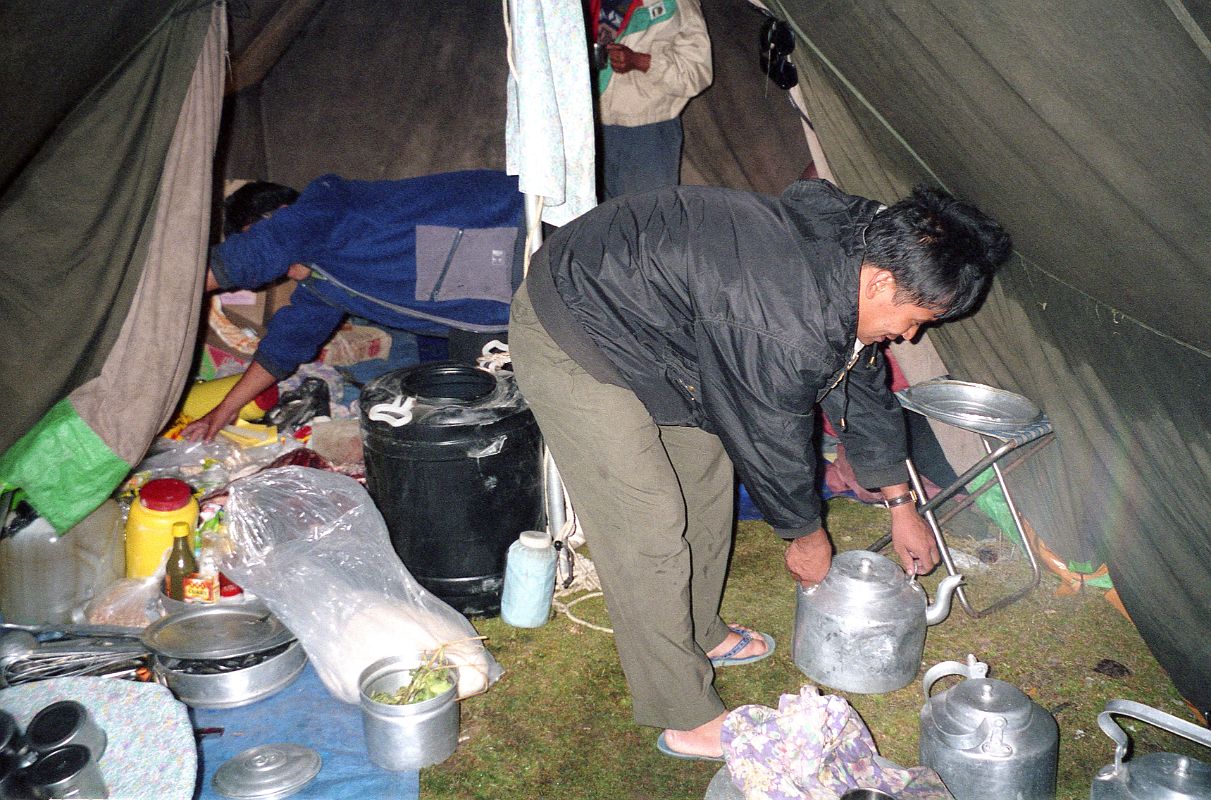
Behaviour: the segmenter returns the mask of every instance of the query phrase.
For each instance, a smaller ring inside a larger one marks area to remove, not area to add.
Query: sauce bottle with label
[[[175,522],[172,527],[173,541],[166,568],[165,579],[165,594],[172,599],[185,602],[185,579],[197,573],[198,569],[191,542],[192,527],[186,522]]]

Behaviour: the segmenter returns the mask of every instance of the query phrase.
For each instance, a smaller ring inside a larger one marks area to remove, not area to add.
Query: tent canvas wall
[[[1211,705],[1206,607],[1211,594],[1211,534],[1208,529],[1211,351],[1207,187],[1211,97],[1207,6],[1191,0],[989,4],[966,0],[940,5],[917,0],[862,0],[852,3],[770,0],[772,13],[790,20],[800,36],[795,56],[810,117],[841,188],[884,200],[895,199],[919,179],[939,183],[1001,217],[1015,237],[1017,252],[981,313],[931,336],[952,374],[1020,392],[1040,404],[1055,422],[1057,441],[1015,476],[1022,507],[1044,539],[1066,556],[1105,559],[1134,621],[1183,694],[1204,709]],[[392,178],[474,166],[503,167],[504,35],[497,6],[350,0],[322,5],[263,81],[229,101],[230,128],[221,150],[226,176],[267,178],[297,184],[331,170],[359,178]],[[800,121],[780,91],[756,75],[755,31],[762,19],[740,0],[707,0],[706,11],[715,47],[716,85],[686,112],[686,180],[776,191],[798,176],[809,159]],[[119,30],[129,45],[157,26],[156,5],[128,0],[95,17],[91,43]],[[39,81],[16,69],[11,77],[29,97],[84,92],[92,77],[64,58],[61,77]],[[39,115],[21,128],[42,133],[76,101],[25,103]],[[41,151],[23,146],[5,150],[4,212],[17,184],[8,172]],[[98,368],[81,359],[43,395],[60,396]],[[250,0],[231,7],[239,39],[239,14],[262,19],[280,3]],[[8,349],[5,376],[34,374],[19,348]],[[35,314],[19,329],[6,314],[6,343],[48,322]],[[26,253],[10,248],[3,254],[6,276],[20,275]],[[52,31],[43,30],[51,54],[70,51]],[[11,381],[5,394],[23,401],[34,393]],[[753,75],[749,88],[723,91],[740,74]],[[145,100],[178,118],[182,104]],[[111,292],[100,305],[119,309],[127,303]],[[8,17],[5,30],[21,30],[28,20]]]
[[[1104,560],[1134,622],[1183,695],[1205,710],[1211,705],[1211,645],[1206,614],[1211,595],[1211,444],[1211,417],[1206,398],[1211,385],[1211,227],[1207,226],[1211,172],[1211,81],[1208,8],[1202,3],[1087,2],[1053,3],[806,2],[783,0],[770,4],[799,31],[798,63],[810,112],[841,186],[874,197],[897,196],[919,179],[938,183],[992,211],[1014,235],[1016,253],[980,314],[930,333],[952,374],[1022,393],[1042,406],[1054,422],[1057,441],[1025,467],[1020,505],[1044,539],[1065,555]]]
[[[40,513],[62,531],[91,512],[137,462],[170,415],[189,375],[209,232],[212,165],[218,126],[226,27],[222,6],[201,0],[153,3],[128,0],[119,3],[74,5],[67,9],[25,1],[0,7],[0,26],[5,32],[0,67],[6,120],[13,120],[0,154],[0,263],[5,279],[0,298],[0,395],[6,403],[0,430],[0,484],[22,488]]]

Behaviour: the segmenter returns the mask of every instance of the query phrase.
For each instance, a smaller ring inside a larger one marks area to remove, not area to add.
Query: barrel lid
[[[530,548],[539,549],[544,549],[552,545],[552,539],[550,534],[544,531],[538,531],[528,530],[520,533],[519,540],[522,545]]]
[[[509,419],[509,424],[530,425],[532,418],[511,374],[490,372],[470,365],[453,362],[433,362],[386,373],[369,382],[363,389],[359,400],[362,430],[392,440],[443,441],[455,430],[471,431],[485,435],[494,431],[494,426]],[[377,412],[383,409],[396,412],[385,416]]]
[[[275,743],[256,746],[242,751],[218,767],[212,781],[213,788],[220,794],[239,800],[278,800],[298,792],[318,774],[323,760],[315,750],[298,744]]]
[[[145,508],[155,511],[174,511],[185,507],[192,497],[192,491],[188,484],[178,479],[172,478],[161,478],[150,481],[143,485],[139,491],[139,501]]]

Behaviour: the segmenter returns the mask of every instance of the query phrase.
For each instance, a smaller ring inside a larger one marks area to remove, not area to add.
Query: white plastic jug
[[[507,554],[505,576],[501,604],[501,617],[506,623],[516,627],[536,628],[546,623],[550,615],[556,570],[556,553],[549,534],[542,531],[523,531],[517,540],[510,545]]]
[[[73,622],[73,610],[90,600],[96,592],[124,576],[124,521],[120,506],[113,499],[107,499],[100,507],[70,530],[61,535],[56,533],[50,523],[40,517],[13,535],[0,539],[0,614],[6,622],[21,624],[56,624]]]

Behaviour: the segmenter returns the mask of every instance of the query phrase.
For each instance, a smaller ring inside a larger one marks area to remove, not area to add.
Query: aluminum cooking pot
[[[1114,714],[1132,717],[1164,729],[1205,746],[1211,747],[1211,731],[1138,702],[1123,700],[1110,700],[1098,718],[1099,728],[1116,743],[1114,763],[1103,767],[1093,779],[1090,800],[1204,800],[1211,797],[1211,765],[1189,757],[1166,752],[1150,753],[1127,761],[1126,756],[1129,746],[1128,736],[1113,719]]]
[[[873,552],[857,550],[837,554],[823,582],[809,588],[798,587],[792,660],[806,676],[826,687],[857,693],[882,693],[905,687],[917,676],[924,647],[927,626],[940,622],[949,614],[951,597],[963,576],[949,576],[941,581],[935,603],[929,606],[924,589],[891,560]]]

